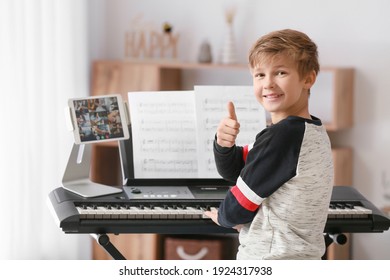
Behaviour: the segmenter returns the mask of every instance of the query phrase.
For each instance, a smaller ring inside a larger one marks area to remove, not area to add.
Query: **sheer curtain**
[[[88,83],[87,20],[87,0],[0,0],[0,74],[1,108],[0,112],[1,126],[0,207],[0,238],[1,242],[0,259],[85,259],[90,257],[90,236],[64,234],[56,224],[46,203],[48,193],[59,185],[73,141],[71,134],[66,130],[64,110],[68,98],[88,95]]]

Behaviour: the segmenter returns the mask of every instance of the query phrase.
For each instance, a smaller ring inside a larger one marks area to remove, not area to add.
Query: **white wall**
[[[327,0],[320,1],[306,0],[242,1],[204,0],[183,1],[179,0],[154,1],[150,0],[99,0],[90,2],[91,14],[90,21],[91,59],[120,59],[124,57],[124,35],[131,22],[137,15],[142,14],[145,21],[153,22],[157,25],[167,21],[173,25],[174,31],[181,32],[179,54],[181,60],[193,61],[197,59],[199,46],[204,39],[208,39],[212,46],[214,59],[216,59],[224,37],[224,8],[233,3],[238,8],[234,26],[240,62],[244,63],[249,47],[259,36],[272,30],[286,28],[298,29],[306,33],[318,44],[321,64],[325,66],[346,66],[355,68],[355,124],[353,128],[331,137],[335,144],[352,146],[354,150],[354,186],[378,207],[390,204],[390,198],[385,196],[385,185],[390,194],[390,96],[388,92],[390,88],[389,70],[390,60],[390,1],[382,0]],[[352,254],[354,259],[390,259],[390,232],[378,234],[355,234]],[[192,80],[194,74],[199,83],[216,83],[214,79],[221,79],[221,76],[211,77],[197,73],[190,73],[188,79]],[[245,75],[237,78],[232,77],[228,79],[229,83],[248,83]]]

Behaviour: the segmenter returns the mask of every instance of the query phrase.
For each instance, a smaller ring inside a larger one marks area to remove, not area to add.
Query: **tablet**
[[[79,98],[75,98],[69,99],[68,104],[70,111],[75,143],[80,144],[107,141],[121,140],[129,138],[129,132],[127,126],[126,115],[125,106],[120,95],[103,95],[101,96]]]

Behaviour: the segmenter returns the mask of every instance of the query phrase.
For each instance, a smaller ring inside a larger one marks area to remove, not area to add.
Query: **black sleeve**
[[[244,161],[243,156],[242,147],[234,145],[233,147],[229,148],[223,147],[218,144],[215,137],[213,148],[216,167],[218,172],[224,179],[235,183],[244,165]]]
[[[249,152],[245,164],[238,177],[235,186],[231,188],[226,197],[222,202],[219,209],[219,222],[222,226],[229,227],[239,224],[243,224],[252,221],[262,202],[286,182],[295,176],[302,142],[304,133],[304,123],[281,125],[268,129],[257,138],[253,147]]]

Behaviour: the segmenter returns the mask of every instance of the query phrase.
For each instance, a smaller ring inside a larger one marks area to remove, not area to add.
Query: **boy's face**
[[[285,55],[281,54],[269,59],[265,59],[251,70],[252,74],[255,97],[271,115],[272,122],[275,123],[291,115],[304,117],[305,118],[310,118],[308,107],[308,102],[309,90],[315,80],[315,72],[305,77],[300,77],[293,60]]]

